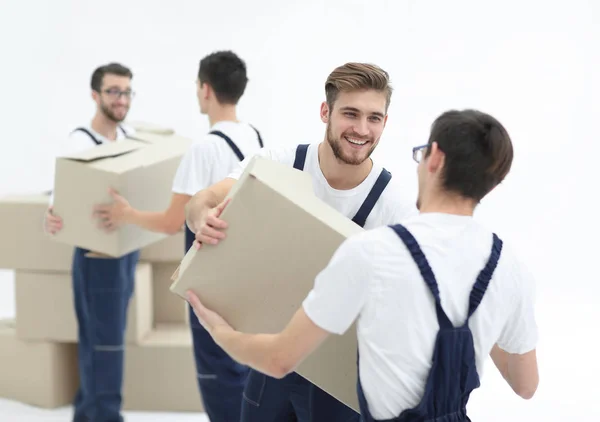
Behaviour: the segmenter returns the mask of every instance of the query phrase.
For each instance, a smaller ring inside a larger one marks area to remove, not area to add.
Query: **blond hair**
[[[326,100],[330,108],[333,109],[333,105],[337,98],[339,92],[346,92],[371,89],[386,93],[386,112],[389,106],[393,89],[390,84],[389,74],[378,66],[372,64],[351,62],[338,67],[329,75],[325,84]]]

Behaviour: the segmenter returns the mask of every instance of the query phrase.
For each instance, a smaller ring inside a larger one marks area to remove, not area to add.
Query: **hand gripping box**
[[[114,257],[119,257],[167,238],[166,234],[150,232],[134,225],[125,225],[111,233],[107,233],[98,228],[98,222],[93,216],[93,208],[97,204],[113,202],[108,189],[113,187],[135,208],[147,211],[162,211],[168,207],[172,194],[172,182],[182,156],[191,144],[191,140],[174,135],[162,135],[149,132],[137,134],[123,141],[96,146],[76,154],[56,158],[54,202],[54,213],[63,218],[63,229],[52,238],[56,241],[88,249],[94,252]]]

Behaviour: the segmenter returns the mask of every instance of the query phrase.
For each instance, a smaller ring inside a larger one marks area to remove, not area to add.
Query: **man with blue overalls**
[[[402,186],[388,171],[374,162],[370,157],[377,145],[384,129],[392,91],[387,73],[377,66],[361,63],[348,63],[335,69],[329,76],[325,84],[326,101],[322,103],[320,116],[326,127],[324,140],[319,143],[260,150],[259,155],[307,172],[312,176],[315,195],[367,230],[396,222],[417,213],[413,203],[403,200]],[[264,372],[253,370],[249,374],[243,397],[241,422],[262,422],[295,420],[316,422],[323,421],[331,422],[358,420],[358,413],[296,373],[292,373],[281,379],[277,379]],[[203,243],[216,244],[224,235],[224,222],[218,218],[218,207],[250,161],[248,157],[226,179],[195,195],[188,205],[188,224],[195,233],[198,247]]]
[[[75,311],[78,324],[78,355],[80,386],[74,401],[74,422],[114,422],[123,420],[121,415],[125,333],[128,308],[134,289],[135,271],[139,256],[139,250],[118,258],[97,256],[91,251],[76,247],[73,254],[72,277]],[[76,128],[69,138],[68,152],[72,153],[110,142],[118,142],[134,130],[124,128],[121,124],[126,117],[133,94],[131,87],[132,71],[116,62],[97,68],[91,78],[92,96],[97,105],[97,111],[90,125]],[[46,233],[54,234],[62,228],[63,222],[60,216],[53,214],[51,205],[44,220]]]
[[[215,312],[206,308],[192,292],[188,296],[198,318],[219,345],[237,361],[278,378],[284,378],[331,334],[343,334],[357,320],[358,400],[363,421],[409,422],[424,421],[450,422],[469,421],[465,410],[471,392],[480,386],[480,375],[488,354],[515,393],[526,400],[534,396],[538,383],[536,348],[538,336],[534,310],[534,282],[526,268],[500,238],[473,219],[474,208],[509,172],[513,157],[512,143],[504,127],[493,116],[474,110],[444,112],[433,124],[428,142],[413,149],[413,157],[418,163],[419,192],[417,202],[420,214],[395,224],[363,232],[346,240],[335,253],[327,266],[316,278],[314,287],[282,333],[269,336],[237,333]]]
[[[109,228],[116,224],[134,224],[152,231],[173,234],[179,231],[185,223],[185,205],[195,193],[226,177],[247,155],[252,155],[264,146],[261,135],[252,125],[238,120],[237,105],[245,90],[248,81],[245,62],[231,51],[218,51],[208,55],[200,61],[197,82],[197,96],[201,113],[208,115],[211,131],[191,146],[182,159],[174,179],[171,204],[164,212],[148,212],[132,208],[125,198],[113,192],[113,204],[96,207],[96,213]],[[245,384],[248,368],[234,361],[219,348],[193,315],[193,310],[189,307],[190,321],[199,388],[206,413],[213,422],[240,421],[242,391]],[[185,251],[189,250],[194,240],[194,234],[185,226]],[[168,290],[169,280],[165,280],[165,290],[157,294],[173,294]]]

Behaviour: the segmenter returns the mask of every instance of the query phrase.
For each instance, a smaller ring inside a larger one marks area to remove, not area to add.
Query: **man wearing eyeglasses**
[[[74,402],[73,422],[98,421],[122,421],[121,411],[124,356],[124,339],[128,307],[134,287],[135,270],[139,256],[139,250],[119,258],[95,257],[89,255],[90,251],[76,247],[73,254],[72,277],[75,311],[78,324],[78,355],[80,387]],[[69,135],[68,152],[73,153],[107,143],[120,141],[133,132],[121,125],[128,113],[133,94],[131,86],[132,71],[119,63],[111,63],[97,68],[93,73],[91,80],[92,98],[98,107],[91,123],[77,128]],[[52,213],[52,200],[45,219],[45,229],[48,234],[56,234],[64,224],[61,217]]]
[[[120,141],[133,132],[133,128],[126,128],[122,123],[125,119],[129,110],[134,93],[131,87],[132,71],[118,63],[111,63],[95,69],[91,79],[92,97],[97,106],[97,110],[90,124],[77,127],[71,134],[69,138],[68,149],[70,153],[84,149],[107,142]]]
[[[203,306],[198,297],[190,292],[188,297],[199,320],[218,344],[237,361],[279,379],[287,376],[331,335],[343,335],[357,320],[358,356],[358,376],[357,390],[362,422],[390,421],[405,422],[421,421],[454,422],[468,421],[466,407],[471,392],[480,386],[480,377],[488,355],[514,392],[526,400],[534,395],[538,385],[536,350],[538,335],[534,309],[535,283],[528,270],[512,249],[495,234],[472,218],[477,204],[504,179],[510,170],[513,158],[512,142],[505,128],[494,117],[476,110],[451,110],[440,115],[433,123],[428,142],[413,149],[413,155],[418,164],[418,215],[396,224],[372,229],[349,238],[336,251],[327,267],[317,275],[314,287],[284,330],[275,334],[246,334],[235,331],[219,315]]]

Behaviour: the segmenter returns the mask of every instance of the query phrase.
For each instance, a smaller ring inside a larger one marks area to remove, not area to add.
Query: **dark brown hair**
[[[248,81],[246,65],[243,60],[231,51],[219,51],[210,54],[202,59],[199,65],[198,78],[201,83],[208,83],[212,88],[219,103],[236,105],[245,91]]]
[[[511,139],[503,125],[495,118],[490,115],[476,110],[469,109],[461,111],[453,110],[447,111],[438,117],[432,125],[429,141],[429,145],[436,141],[439,148],[445,155],[445,162],[443,172],[443,186],[446,190],[455,192],[466,198],[470,198],[478,202],[496,186],[502,182],[509,172],[513,161],[513,147]],[[424,156],[429,155],[429,147]]]
[[[91,79],[91,87],[95,92],[101,92],[103,79],[106,74],[112,74],[120,76],[125,76],[131,79],[133,75],[130,69],[118,63],[113,62],[99,67],[93,72]]]
[[[388,73],[376,65],[364,63],[347,63],[338,67],[329,75],[325,84],[326,100],[331,110],[340,92],[346,92],[371,89],[386,93],[386,112],[389,106],[393,89],[391,87]]]

